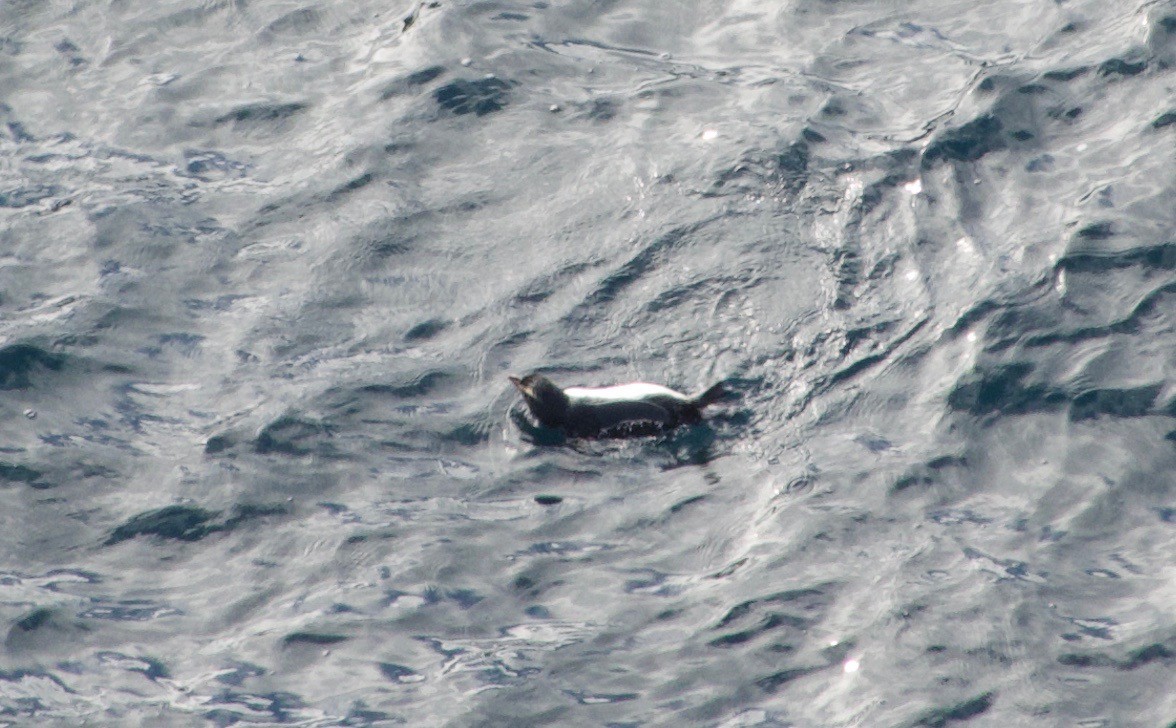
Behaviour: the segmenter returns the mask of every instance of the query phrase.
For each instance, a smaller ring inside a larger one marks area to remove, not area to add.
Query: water
[[[1172,467],[1176,465],[1174,172],[1176,9],[1169,3],[425,3],[62,3],[25,0],[0,5],[0,404],[0,603],[6,631],[0,666],[0,723],[15,725],[706,725],[727,726],[1166,725],[1176,722]],[[549,444],[529,430],[507,377],[539,369],[566,386],[649,380],[693,392],[723,378],[739,393],[703,426],[641,441]]]

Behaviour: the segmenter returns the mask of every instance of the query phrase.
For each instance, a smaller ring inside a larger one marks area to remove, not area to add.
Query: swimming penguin
[[[522,395],[531,413],[542,427],[563,430],[569,437],[624,437],[656,434],[684,424],[695,424],[701,421],[701,409],[726,396],[727,391],[720,382],[694,398],[663,386],[641,382],[601,388],[574,387],[563,390],[541,374],[531,374],[522,378],[508,377]]]

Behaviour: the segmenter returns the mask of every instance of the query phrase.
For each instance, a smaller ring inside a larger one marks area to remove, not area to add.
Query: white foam
[[[632,401],[660,395],[686,401],[689,397],[666,387],[649,383],[637,382],[628,384],[605,387],[592,388],[586,387],[573,387],[563,390],[571,399],[582,399],[598,401]]]

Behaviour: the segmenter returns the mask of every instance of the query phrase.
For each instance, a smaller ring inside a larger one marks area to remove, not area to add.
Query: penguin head
[[[552,428],[564,425],[570,402],[568,397],[558,386],[542,375],[531,374],[522,378],[508,377],[522,395],[530,411],[542,426]]]

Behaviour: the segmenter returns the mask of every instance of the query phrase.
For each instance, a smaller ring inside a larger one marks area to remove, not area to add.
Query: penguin
[[[542,427],[561,430],[569,437],[588,438],[631,437],[658,434],[685,424],[697,424],[702,420],[702,409],[729,394],[722,383],[716,384],[694,398],[660,385],[639,382],[600,388],[579,387],[561,388],[542,375],[531,374],[521,378],[507,377],[522,395],[531,413]]]

